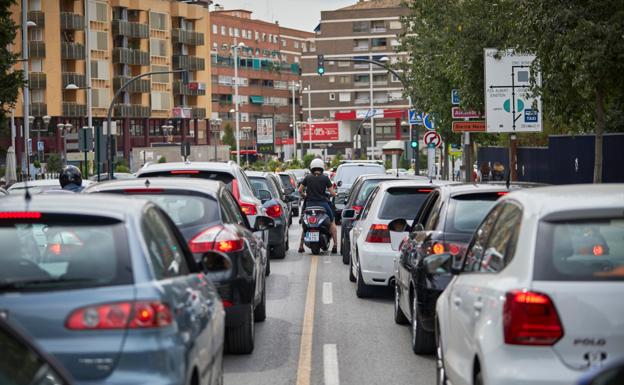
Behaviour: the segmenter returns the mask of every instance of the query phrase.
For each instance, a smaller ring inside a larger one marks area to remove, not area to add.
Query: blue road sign
[[[456,89],[452,89],[451,96],[451,101],[453,105],[459,105],[460,103],[459,92],[460,91]]]
[[[524,119],[525,123],[537,123],[538,121],[538,111],[530,109],[525,109],[524,112]]]
[[[430,114],[425,114],[422,120],[423,125],[426,129],[430,130],[434,130],[434,124]]]
[[[422,118],[422,114],[417,113],[416,110],[412,110],[414,109],[410,110],[409,111],[409,123],[410,125],[414,125],[418,124],[418,125],[423,123]]]

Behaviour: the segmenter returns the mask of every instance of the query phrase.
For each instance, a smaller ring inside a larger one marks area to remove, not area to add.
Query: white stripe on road
[[[327,264],[332,262],[331,257],[331,256],[326,255],[324,258],[323,263]]]
[[[332,304],[333,302],[332,283],[330,282],[324,282],[323,285],[322,298],[323,304]]]
[[[324,376],[324,385],[339,385],[339,375],[337,353],[337,348],[336,344],[325,344],[323,347]]]

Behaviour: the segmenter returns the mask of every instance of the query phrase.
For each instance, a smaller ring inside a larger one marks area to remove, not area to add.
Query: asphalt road
[[[290,249],[285,260],[271,260],[271,274],[267,282],[267,318],[265,322],[256,324],[256,345],[253,354],[242,356],[226,355],[224,364],[226,385],[280,385],[397,384],[435,384],[435,362],[433,356],[420,357],[413,354],[410,348],[410,328],[394,324],[393,318],[393,292],[382,288],[373,299],[358,299],[355,294],[355,285],[348,280],[348,266],[343,265],[339,255],[313,257],[309,252],[297,254],[300,226],[294,222],[290,232]]]

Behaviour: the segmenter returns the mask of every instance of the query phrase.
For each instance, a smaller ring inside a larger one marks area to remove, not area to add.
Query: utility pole
[[[28,179],[30,179],[30,150],[29,146],[30,138],[29,122],[30,110],[30,98],[28,81],[29,83],[29,57],[28,34],[28,0],[22,0],[21,14],[22,18],[22,57],[24,77],[23,96],[23,120],[24,142],[24,154],[26,161],[26,167]]]
[[[374,100],[373,77],[373,64],[369,62],[369,107],[371,112],[370,123],[370,136],[371,156],[371,160],[375,158],[375,135]]]
[[[234,44],[232,48],[234,51],[234,77],[235,99],[235,115],[236,137],[237,163],[240,167],[240,128],[239,105],[239,90],[238,67],[238,52],[239,46],[236,38],[234,38]]]
[[[311,86],[309,85],[307,86],[308,96],[308,123],[309,143],[309,147],[311,153],[312,147],[312,117],[311,112],[312,114],[311,105]]]

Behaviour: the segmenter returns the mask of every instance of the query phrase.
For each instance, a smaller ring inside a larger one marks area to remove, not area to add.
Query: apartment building
[[[245,10],[216,10],[211,13],[212,118],[220,121],[222,132],[227,124],[235,130],[235,103],[238,102],[240,114],[241,142],[241,153],[255,153],[257,146],[257,130],[258,120],[272,119],[274,123],[274,143],[273,152],[287,159],[292,158],[294,138],[293,123],[293,113],[296,121],[301,120],[301,56],[306,53],[306,41],[314,35],[312,33],[283,27],[276,23],[253,19],[252,12]],[[238,47],[238,62],[239,94],[237,101],[234,88],[234,47]]]
[[[403,28],[400,17],[409,14],[409,10],[401,5],[402,0],[360,0],[353,5],[336,10],[321,12],[321,20],[314,37],[308,41],[308,53],[303,56],[303,82],[307,89],[303,93],[310,98],[309,106],[305,100],[304,116],[316,122],[323,121],[326,127],[331,121],[340,133],[333,138],[333,145],[329,150],[330,154],[341,153],[360,156],[352,153],[354,137],[359,132],[362,154],[370,146],[380,148],[386,141],[409,138],[408,128],[400,125],[407,115],[408,103],[403,96],[403,88],[399,80],[382,68],[366,63],[354,63],[337,59],[366,59],[384,62],[390,65],[407,58],[407,54],[398,51],[398,40]],[[304,131],[303,141],[311,141],[316,148],[327,136],[314,127],[309,138]],[[325,73],[322,77],[317,74],[317,57],[321,53],[325,59]],[[371,110],[373,116],[361,124]],[[371,125],[375,133],[371,139]]]
[[[74,132],[79,128],[87,125],[87,66],[90,66],[93,126],[102,127],[112,97],[131,77],[151,71],[188,70],[188,79],[184,79],[180,73],[152,75],[132,83],[119,97],[113,111],[113,119],[117,124],[117,154],[128,160],[134,146],[147,146],[156,142],[179,142],[190,141],[198,144],[207,143],[207,118],[210,114],[210,64],[208,60],[210,46],[208,1],[197,1],[192,4],[171,0],[28,0],[28,21],[32,26],[28,29],[29,53],[28,62],[29,74],[31,137],[43,142],[46,153],[63,152],[63,140],[57,124],[70,124]],[[24,150],[21,128],[23,114],[21,94],[15,109],[17,132],[17,153],[22,154]],[[17,24],[21,25],[19,5],[15,5],[11,13]],[[13,49],[20,53],[22,36],[19,32]],[[86,38],[90,49],[90,63],[87,63]],[[85,17],[85,1],[87,5],[88,21]],[[50,117],[48,125],[43,117]],[[87,22],[90,32],[86,37]],[[22,63],[18,63],[16,67],[22,69]]]

